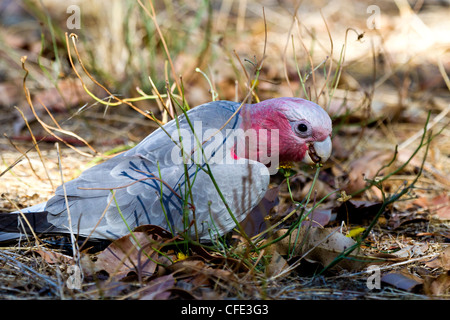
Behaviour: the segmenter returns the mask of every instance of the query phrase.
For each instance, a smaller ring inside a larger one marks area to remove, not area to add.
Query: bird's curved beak
[[[332,148],[331,138],[327,137],[325,140],[317,142],[317,141],[308,145],[308,151],[305,155],[303,162],[304,162],[311,165],[313,164],[320,163],[324,163],[330,157]]]

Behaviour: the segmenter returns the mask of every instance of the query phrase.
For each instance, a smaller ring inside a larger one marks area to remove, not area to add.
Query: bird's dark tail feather
[[[58,228],[48,222],[47,217],[48,212],[44,211],[42,212],[24,212],[23,215],[18,213],[0,213],[0,244],[3,244],[15,241],[26,234],[31,237],[32,233],[30,227],[39,238],[43,235],[55,235],[62,236],[54,239],[48,238],[43,241],[53,246],[56,246],[70,253],[72,249],[72,241],[64,239],[64,236],[68,234],[67,231]],[[92,238],[89,242],[88,251],[93,253],[104,250],[112,241]],[[77,237],[78,245],[80,246],[84,243],[85,237]],[[24,221],[24,215],[27,220],[28,221]]]
[[[31,228],[34,233],[38,234],[47,233],[51,233],[56,230],[55,226],[51,224],[47,221],[47,216],[48,212],[44,211],[45,212],[26,212],[22,214],[18,213],[0,213],[0,233],[32,234]]]

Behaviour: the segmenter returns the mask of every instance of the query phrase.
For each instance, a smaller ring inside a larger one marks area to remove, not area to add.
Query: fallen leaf
[[[433,268],[442,268],[445,270],[450,270],[450,247],[448,247],[436,257],[429,261],[425,263],[428,267]]]
[[[85,288],[94,294],[98,294],[98,299],[103,299],[107,298],[112,299],[124,296],[124,294],[128,293],[130,289],[130,285],[126,283],[119,281],[97,281],[92,285]]]
[[[310,225],[314,227],[323,227],[327,225],[330,222],[331,218],[331,209],[315,209],[302,223],[303,226],[308,226]]]
[[[410,223],[412,223],[424,221],[428,221],[429,219],[429,214],[426,212],[417,212],[417,210],[412,211],[396,212],[391,213],[391,215],[389,219],[387,224],[390,229],[394,230],[405,224]]]
[[[223,268],[227,268],[237,273],[248,272],[249,270],[248,266],[240,259],[214,254],[212,254],[206,250],[203,246],[191,244],[190,249],[194,254],[186,259],[199,259],[194,255],[197,255],[202,258],[208,263],[217,267]]]
[[[416,205],[423,208],[428,208],[430,204],[429,205],[429,201],[428,197],[422,196],[420,197],[418,197],[411,202],[412,205]]]
[[[422,163],[421,157],[413,157],[410,162],[408,166],[413,166],[417,168],[423,167],[423,171],[433,176],[434,179],[440,183],[448,187],[450,186],[450,176],[446,173],[440,170],[439,170],[428,161]],[[413,151],[405,148],[399,151],[397,158],[397,163],[405,163],[413,155]]]
[[[120,278],[125,277],[128,273],[133,271],[139,275],[150,276],[155,272],[158,262],[163,259],[166,263],[167,258],[161,256],[152,248],[156,247],[159,248],[162,244],[166,244],[175,239],[169,232],[158,226],[147,225],[136,228],[133,234],[129,234],[118,239],[113,242],[103,251],[97,256],[97,260],[94,264],[94,269],[97,271],[103,270],[116,277]],[[177,257],[174,255],[173,260]]]
[[[144,232],[148,234],[153,236],[156,240],[155,236],[158,236],[164,239],[168,240],[173,238],[173,235],[168,231],[160,226],[156,225],[140,225],[134,229],[134,232]]]
[[[234,270],[230,270],[224,266],[206,262],[201,256],[191,256],[186,259],[177,262],[166,267],[166,272],[170,272],[175,277],[183,279],[184,289],[188,288],[190,292],[197,288],[205,288],[211,286],[215,286],[215,283],[222,282],[227,284],[236,283],[238,273]],[[171,290],[172,294],[175,291]],[[192,291],[191,294],[195,295]]]
[[[146,255],[140,254],[140,248],[144,247],[149,244],[148,237],[145,233],[135,232],[133,238],[131,235],[127,235],[116,240],[112,243],[102,252],[97,256],[97,260],[95,263],[95,267],[96,271],[104,270],[110,274],[120,278],[126,276],[129,272],[133,271],[137,272],[138,265],[142,264],[137,260],[141,260]],[[147,258],[141,267],[141,270],[151,275],[156,269],[157,264]],[[149,257],[155,252],[152,250],[147,248],[146,252]],[[134,240],[134,236],[138,241]]]
[[[446,194],[442,194],[433,198],[431,202],[433,207],[434,208],[431,208],[433,214],[434,212],[435,216],[435,217],[441,220],[450,220],[450,195]]]
[[[314,228],[314,231],[309,239],[309,248],[314,248],[312,252],[307,255],[308,260],[318,261],[326,266],[333,262],[341,253],[356,243],[354,240],[337,231],[339,229],[333,229],[327,228],[323,229],[319,228]],[[365,263],[357,258],[362,258],[359,252],[359,248],[358,248],[345,258],[340,261],[335,267],[343,268],[349,270],[357,270],[363,267]]]
[[[418,206],[429,210],[435,219],[436,218],[442,220],[450,220],[450,195],[446,194],[441,194],[431,199],[427,197],[423,196],[415,199],[412,203]]]
[[[271,260],[270,261],[266,268],[266,275],[269,277],[277,275],[281,273],[288,265],[287,261],[276,251],[275,250],[272,254]]]
[[[326,228],[311,228],[302,226],[299,231],[295,231],[289,236],[287,236],[273,245],[272,252],[276,251],[281,255],[302,256],[306,254],[305,258],[311,261],[320,263],[325,267],[335,260],[341,253],[355,244],[355,241],[339,232],[338,229]],[[357,249],[339,262],[333,269],[342,268],[349,270],[357,270],[364,266],[365,263],[361,261],[363,259],[354,259],[363,257],[359,255],[359,249]],[[289,230],[283,229],[276,232],[274,238],[276,238],[286,234]]]
[[[347,146],[343,138],[338,135],[336,135],[332,140],[332,153],[335,158],[340,159],[348,159],[350,156],[352,152]]]
[[[191,275],[205,268],[205,262],[197,256],[197,257],[194,256],[174,263],[167,267],[168,271],[175,274],[178,273],[184,274]]]
[[[450,293],[450,271],[447,271],[447,272],[440,275],[436,278],[434,278],[428,277],[425,282],[424,286],[424,290],[426,294],[435,296],[439,296],[443,295],[448,296]]]
[[[51,264],[64,262],[65,263],[73,263],[73,258],[71,257],[58,252],[46,250],[44,249],[40,249],[35,251],[36,252],[43,258],[46,262]]]
[[[190,283],[195,287],[203,287],[203,288],[207,287],[211,285],[211,283],[209,275],[199,272],[194,273],[196,274],[192,274],[192,276],[190,280]]]
[[[361,157],[353,161],[349,164],[348,171],[348,181],[344,185],[342,189],[346,191],[348,194],[352,194],[364,188],[367,182],[364,179],[364,177],[370,179],[376,178],[374,176],[377,172],[388,160],[392,159],[393,155],[391,153],[384,151],[369,151]]]
[[[294,199],[300,201],[307,197],[307,196],[310,192],[312,187],[313,187],[313,192],[316,199],[320,199],[325,197],[327,196],[335,190],[326,183],[320,180],[318,180],[314,183],[314,187],[313,185],[313,181],[307,181],[304,185],[299,192],[294,193]],[[328,198],[328,199],[332,199],[335,197],[335,193]]]
[[[146,285],[144,290],[140,292],[139,297],[140,300],[165,300],[169,298],[172,293],[168,290],[175,286],[175,279],[172,274],[161,276],[153,280]]]
[[[407,245],[392,254],[400,258],[406,258],[411,259],[409,258],[419,257],[425,254],[428,249],[428,244],[426,243],[419,243],[411,245]]]

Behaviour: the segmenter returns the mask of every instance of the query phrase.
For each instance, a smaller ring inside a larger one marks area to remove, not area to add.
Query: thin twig
[[[174,66],[171,58],[170,53],[168,48],[164,37],[159,26],[159,23],[157,22],[155,9],[152,0],[148,0],[152,13],[150,13],[140,0],[138,0],[139,5],[140,5],[149,17],[153,20],[154,24],[159,36],[164,48],[168,60],[171,67],[172,75],[173,77],[178,90],[179,94],[182,95],[182,91],[180,86],[177,80],[178,78],[176,74]]]
[[[76,45],[76,39],[78,39],[77,35],[71,32],[70,36],[72,40],[74,49],[79,63],[82,68],[87,76],[98,86],[104,90],[110,96],[116,100],[131,107],[131,108],[139,113],[145,117],[155,121],[154,119],[150,117],[147,113],[141,110],[125,99],[121,99],[115,95],[111,93],[108,89],[97,81],[88,71],[85,67],[82,61]],[[85,91],[98,102],[103,103],[105,102],[98,98],[89,91],[87,87],[82,78],[76,69],[73,62],[70,52],[70,48],[68,36],[67,31],[65,34],[66,38],[68,58],[72,68],[82,84]]]
[[[63,190],[66,209],[68,221],[68,227],[72,244],[72,251],[74,259],[76,258],[77,254],[78,251],[76,250],[75,241],[75,237],[73,232],[72,221],[70,210],[69,202],[65,185],[63,172],[62,171],[62,165],[61,160],[59,143],[56,143],[56,148],[58,161],[60,176],[61,182],[61,186]]]
[[[20,109],[16,108],[21,114],[23,117],[25,121],[25,123],[30,133],[31,137],[33,141],[33,146],[36,150],[43,166],[44,170],[46,173],[48,179],[53,190],[55,189],[55,187],[48,171],[44,160],[37,141],[33,133],[32,132],[31,127],[30,127],[28,122],[24,116],[22,111]]]

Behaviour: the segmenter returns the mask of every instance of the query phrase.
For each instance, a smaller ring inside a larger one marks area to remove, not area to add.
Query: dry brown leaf
[[[429,209],[432,215],[436,218],[442,220],[450,220],[450,195],[446,194],[441,194],[431,199],[425,196],[420,197],[414,200],[412,203],[423,208]]]
[[[207,275],[209,275],[209,276],[219,280],[223,280],[227,281],[235,279],[236,275],[237,274],[229,270],[214,268],[208,268],[205,270]]]
[[[437,196],[432,199],[432,204],[434,211],[436,217],[441,220],[450,220],[450,195],[448,194],[444,194]]]
[[[109,298],[115,299],[113,298],[121,297],[128,293],[130,289],[130,285],[121,281],[97,281],[92,285],[85,288],[94,294],[98,294],[98,298],[101,299]]]
[[[270,261],[266,268],[266,273],[268,277],[271,277],[280,274],[288,265],[287,261],[276,251],[273,251],[271,260]]]
[[[330,222],[331,218],[332,210],[330,209],[315,209],[305,220],[302,224],[303,226],[307,226],[311,225],[314,227],[323,227],[327,225]]]
[[[326,229],[314,228],[315,232],[312,232],[308,245],[315,248],[307,257],[308,259],[318,261],[325,266],[329,265],[332,261],[344,251],[356,243],[354,240],[333,229],[325,228]],[[351,259],[344,258],[337,266],[349,270],[356,270],[363,267],[364,263],[356,259],[359,255],[359,249],[357,249],[347,257]]]
[[[184,260],[179,261],[167,267],[165,270],[174,276],[181,277],[186,282],[195,287],[207,287],[221,280],[225,281],[226,283],[230,283],[236,280],[236,272],[231,270],[223,269],[223,265],[206,262],[201,256],[191,256]]]
[[[440,170],[435,167],[427,160],[423,165],[423,170],[429,173],[440,183],[450,188],[450,178],[448,174]],[[413,152],[412,150],[404,149],[400,150],[397,158],[398,163],[404,163],[412,156]],[[412,158],[409,164],[410,165],[418,168],[422,166],[422,157],[417,157]]]
[[[419,212],[416,210],[412,211],[398,212],[392,212],[387,224],[389,228],[394,230],[404,224],[409,223],[424,221],[428,221],[429,219],[429,214],[426,212]]]
[[[349,164],[348,171],[349,172],[347,184],[341,189],[347,192],[347,194],[352,194],[360,190],[366,186],[366,182],[364,178],[372,179],[377,172],[382,166],[384,164],[394,156],[390,153],[385,151],[369,151],[361,157],[353,161]]]
[[[335,158],[340,159],[347,159],[351,156],[352,150],[349,150],[344,142],[343,138],[337,135],[332,140],[332,153]]]
[[[271,250],[276,251],[281,255],[287,255],[291,253],[295,256],[302,256],[306,254],[305,258],[311,261],[318,262],[325,266],[329,264],[345,250],[357,243],[352,239],[347,237],[335,229],[327,228],[309,228],[304,226],[297,232],[294,231],[291,235],[284,238],[274,244]],[[365,264],[358,259],[344,259],[335,266],[349,270],[356,270],[362,268]],[[275,237],[279,237],[287,233],[287,229],[283,229],[276,232]],[[347,257],[351,258],[362,257],[358,255],[358,249],[357,249]]]
[[[207,287],[211,284],[210,277],[206,274],[198,272],[197,273],[193,275],[193,277],[190,281],[190,283],[196,287]]]
[[[406,258],[402,258],[390,253],[379,252],[371,255],[370,257],[376,260],[376,259],[380,259],[379,262],[373,262],[373,264],[378,264],[388,262],[398,262],[405,261],[408,259]]]
[[[448,247],[436,257],[429,261],[425,263],[428,267],[433,268],[442,268],[445,270],[450,270],[450,247]]]
[[[445,272],[447,273],[442,274],[436,278],[434,278],[428,277],[425,282],[424,287],[425,294],[437,296],[444,295],[449,295],[450,293],[450,271]]]
[[[154,249],[156,248],[160,249],[162,246],[167,245],[176,239],[166,230],[159,226],[149,225],[143,225],[136,228],[134,232],[118,239],[113,242],[102,252],[97,257],[97,261],[94,262],[94,271],[97,272],[103,270],[120,279],[132,271],[141,276],[151,276],[156,270],[158,264],[171,264],[170,259],[175,260],[175,254],[167,253],[166,256],[158,254]]]
[[[68,263],[73,263],[73,258],[71,257],[58,252],[46,250],[44,249],[39,249],[34,252],[36,252],[48,263],[52,264],[57,263],[63,263],[61,262]]]
[[[147,258],[146,256],[152,256],[154,252],[151,247],[151,242],[148,234],[141,232],[134,232],[134,237],[130,235],[127,235],[116,240],[112,243],[102,252],[97,256],[97,260],[95,263],[95,270],[98,271],[103,270],[107,272],[111,275],[119,276],[124,276],[131,271],[139,272],[144,272],[148,275],[154,274],[157,264],[153,261]],[[140,248],[146,248],[140,252]],[[140,270],[136,269],[140,266]]]
[[[21,90],[23,90],[20,85],[19,83],[13,83],[3,82],[1,83],[0,84],[0,106],[12,107],[15,103],[16,105],[17,100],[20,96]]]
[[[416,243],[418,244],[407,245],[401,249],[393,253],[393,255],[398,257],[399,258],[410,258],[417,257],[421,256],[425,254],[429,247],[427,243]]]
[[[172,274],[159,277],[153,280],[148,284],[146,286],[144,290],[140,292],[140,300],[165,300],[169,298],[171,293],[169,290],[175,286],[175,279]]]
[[[193,245],[189,248],[196,254],[189,259],[197,259],[201,257],[208,263],[215,266],[216,268],[220,267],[221,268],[225,267],[226,268],[232,270],[237,273],[246,272],[250,271],[247,265],[243,263],[241,259],[238,259],[229,257],[225,257],[221,255],[212,254],[206,250],[201,246],[197,246]],[[194,256],[198,255],[199,257]]]
[[[197,257],[190,257],[184,260],[178,261],[167,267],[167,270],[172,273],[193,274],[205,268],[205,262]]]

